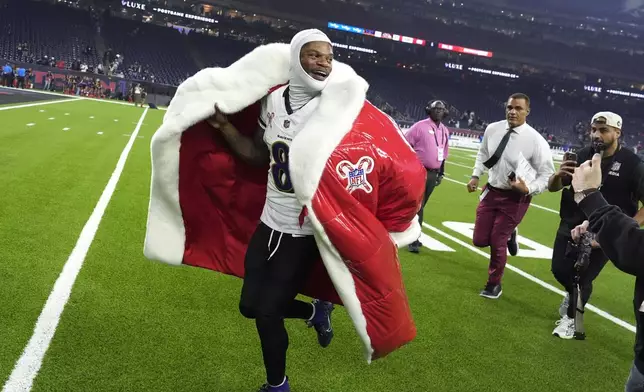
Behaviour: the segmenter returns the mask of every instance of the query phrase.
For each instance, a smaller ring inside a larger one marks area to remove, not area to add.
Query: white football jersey
[[[292,140],[304,126],[319,104],[319,96],[313,99],[294,113],[291,109],[288,100],[288,90],[286,85],[273,92],[262,100],[262,107],[259,124],[264,130],[263,139],[269,149],[270,157],[270,166],[268,174],[267,199],[261,217],[261,221],[274,230],[289,234],[302,235],[313,235],[313,229],[309,220],[306,216],[301,227],[299,220],[303,207],[296,198],[290,178],[289,165],[289,150]]]

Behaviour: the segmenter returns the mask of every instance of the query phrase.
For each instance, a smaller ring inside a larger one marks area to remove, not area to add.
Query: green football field
[[[0,106],[0,376],[5,391],[255,391],[265,380],[255,322],[243,318],[237,310],[241,280],[198,268],[168,266],[148,261],[142,254],[149,194],[151,137],[162,121],[163,111],[85,100],[16,108]],[[419,256],[400,250],[406,288],[418,331],[415,341],[369,366],[362,357],[362,346],[343,308],[334,311],[335,340],[327,349],[318,348],[315,333],[300,321],[286,321],[290,336],[288,372],[294,392],[364,391],[622,391],[633,358],[634,318],[632,307],[634,279],[608,264],[595,283],[591,304],[597,308],[586,313],[587,341],[564,341],[551,336],[562,295],[550,271],[550,251],[558,223],[559,194],[538,195],[520,227],[520,254],[510,258],[500,301],[478,297],[487,277],[487,251],[471,247],[471,233],[478,196],[464,190],[474,161],[474,151],[452,149],[447,163],[447,178],[434,192],[425,210],[424,246]],[[72,275],[75,279],[69,298],[62,289]],[[66,281],[54,287],[67,262]],[[113,191],[112,197],[99,200],[105,189]],[[66,303],[59,320],[56,304]],[[100,221],[95,236],[88,228]]]

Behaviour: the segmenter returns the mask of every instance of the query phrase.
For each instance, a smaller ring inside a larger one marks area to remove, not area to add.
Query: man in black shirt
[[[603,154],[601,165],[603,180],[600,191],[608,202],[619,207],[624,213],[633,218],[641,225],[644,221],[644,208],[638,210],[638,201],[644,201],[644,163],[630,149],[620,148],[619,139],[621,135],[622,121],[620,116],[611,112],[600,112],[593,116],[591,123],[591,135],[592,145],[584,148],[578,152],[576,161],[564,161],[558,171],[550,178],[548,186],[549,191],[556,192],[571,184],[571,177],[575,167],[591,159],[595,153]],[[568,293],[559,308],[560,319],[552,335],[571,340],[574,336],[574,309],[571,305],[570,297],[573,290],[574,267],[575,261],[565,256],[568,243],[571,239],[571,231],[579,226],[588,224],[585,215],[575,202],[574,197],[575,190],[570,187],[562,190],[560,209],[561,222],[553,245],[552,271],[555,277]],[[592,290],[592,283],[604,267],[608,259],[597,242],[593,242],[589,265],[581,277],[582,292],[581,296],[584,304],[588,303]]]
[[[572,183],[575,189],[574,200],[584,212],[588,219],[584,225],[574,230],[572,234],[574,240],[578,241],[581,234],[586,230],[596,234],[596,238],[605,253],[619,270],[636,277],[635,284],[635,291],[633,304],[636,321],[636,330],[634,350],[635,354],[629,377],[626,383],[624,392],[644,392],[644,336],[642,329],[644,318],[644,231],[640,229],[640,222],[624,214],[619,207],[609,204],[598,189],[603,179],[600,156],[596,153],[591,162],[587,161],[575,170]]]

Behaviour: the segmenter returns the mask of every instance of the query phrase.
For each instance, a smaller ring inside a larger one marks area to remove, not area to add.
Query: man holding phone
[[[565,339],[572,339],[574,335],[574,319],[575,309],[571,306],[570,296],[573,291],[574,267],[575,261],[565,256],[568,244],[572,240],[571,231],[587,227],[588,223],[584,214],[575,201],[576,190],[572,189],[571,180],[575,168],[591,158],[596,153],[602,154],[601,166],[603,182],[599,189],[608,203],[618,206],[626,214],[634,218],[641,226],[644,222],[644,208],[638,210],[638,201],[644,201],[644,163],[629,149],[620,147],[619,139],[621,135],[622,118],[613,112],[599,112],[591,118],[591,146],[585,147],[576,153],[566,153],[562,164],[557,172],[550,177],[547,188],[552,193],[563,189],[560,206],[560,225],[554,241],[551,271],[555,277],[568,293],[559,307],[560,320],[556,324],[553,335]],[[593,246],[588,267],[581,276],[581,295],[584,306],[588,301],[592,291],[592,283],[599,274],[608,260],[597,242],[593,240]]]

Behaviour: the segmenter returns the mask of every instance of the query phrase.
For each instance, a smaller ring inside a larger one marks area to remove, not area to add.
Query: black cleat
[[[502,292],[502,288],[500,284],[496,285],[490,284],[488,283],[485,288],[485,289],[481,291],[480,296],[491,299],[497,299],[501,296]]]
[[[422,245],[419,240],[415,241],[411,244],[408,246],[408,250],[412,253],[414,253],[418,254],[420,250],[421,245]]]

